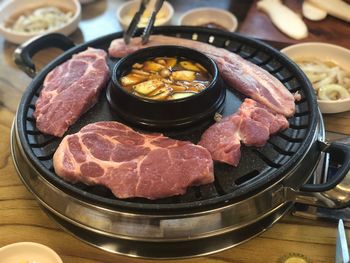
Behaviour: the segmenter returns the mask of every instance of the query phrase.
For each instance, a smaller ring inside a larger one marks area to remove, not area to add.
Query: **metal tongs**
[[[138,11],[137,11],[130,24],[128,28],[124,33],[123,39],[126,44],[129,44],[131,39],[135,33],[137,28],[137,26],[141,18],[141,17],[150,1],[151,0],[141,0],[140,6]],[[143,45],[147,43],[149,39],[156,17],[157,14],[161,8],[163,4],[164,0],[156,0],[156,2],[151,16],[145,28],[141,37],[142,39],[142,43]]]

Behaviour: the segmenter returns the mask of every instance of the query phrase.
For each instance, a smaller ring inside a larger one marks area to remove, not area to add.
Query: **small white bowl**
[[[307,42],[288,46],[280,51],[285,54],[293,60],[302,57],[310,58],[314,57],[320,60],[325,61],[331,61],[337,64],[343,69],[348,72],[350,72],[350,50],[336,45],[324,43],[314,42]],[[333,101],[329,100],[317,100],[319,106],[322,113],[337,113],[346,111],[350,111],[350,98],[345,99]]]
[[[214,8],[197,8],[189,11],[183,14],[180,18],[179,23],[180,25],[195,26],[201,26],[211,24],[217,25],[231,32],[236,31],[238,25],[237,18],[230,12],[222,9]]]
[[[47,33],[57,32],[63,34],[67,36],[74,32],[77,28],[81,17],[81,6],[78,0],[25,0],[27,1],[19,0],[8,0],[3,3],[0,7],[0,34],[4,36],[5,39],[16,44],[20,44],[28,40],[33,37]],[[5,26],[6,22],[11,18],[20,14],[27,10],[31,10],[43,6],[55,6],[70,10],[74,12],[73,16],[68,23],[57,28],[43,32],[37,33],[21,33],[15,32],[11,30]]]
[[[14,243],[0,248],[0,255],[1,263],[9,263],[32,262],[59,263],[63,263],[61,259],[55,251],[48,247],[44,245],[38,243],[30,242],[20,242],[18,243]]]
[[[119,7],[116,14],[119,22],[123,29],[127,29],[131,21],[135,14],[138,10],[140,5],[140,0],[132,0],[126,2]],[[165,1],[162,6],[157,15],[154,25],[157,26],[166,25],[170,24],[171,19],[174,14],[174,10],[172,6],[169,2]],[[148,19],[151,16],[155,2],[155,0],[151,0],[148,5],[137,27],[144,27],[147,25]]]

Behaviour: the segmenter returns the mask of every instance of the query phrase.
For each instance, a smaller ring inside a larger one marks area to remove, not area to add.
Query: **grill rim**
[[[122,37],[122,32],[110,34],[76,46],[65,52],[47,64],[38,74],[29,85],[22,97],[16,116],[16,120],[20,141],[28,159],[46,180],[58,187],[62,190],[74,195],[78,195],[82,199],[111,208],[133,209],[141,212],[154,211],[173,211],[193,209],[199,207],[203,209],[214,206],[218,206],[239,201],[275,182],[288,174],[292,169],[294,164],[297,163],[307,150],[309,145],[313,140],[317,127],[317,106],[315,97],[312,91],[311,85],[304,74],[299,70],[294,62],[290,61],[287,57],[268,45],[258,40],[251,39],[237,34],[222,32],[212,29],[192,27],[167,26],[153,29],[155,34],[166,34],[170,32],[178,34],[192,34],[196,33],[211,34],[216,37],[220,37],[240,42],[242,46],[248,45],[268,54],[282,64],[283,68],[287,68],[302,85],[300,87],[305,93],[310,117],[308,131],[299,150],[282,166],[268,176],[263,175],[253,181],[255,182],[242,187],[235,191],[221,196],[213,197],[209,199],[189,202],[169,204],[154,204],[129,202],[125,200],[117,199],[113,200],[92,194],[77,188],[73,185],[64,181],[53,173],[54,177],[46,171],[48,170],[34,154],[27,138],[26,123],[27,112],[31,101],[40,88],[45,76],[55,67],[68,59],[74,54],[86,49],[89,46],[99,46],[108,44],[114,39]]]

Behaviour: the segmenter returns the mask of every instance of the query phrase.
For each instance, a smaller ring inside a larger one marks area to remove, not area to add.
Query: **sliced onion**
[[[312,83],[314,89],[317,95],[319,100],[334,100],[343,99],[348,97],[350,93],[350,72],[344,70],[338,65],[332,61],[322,61],[317,58],[310,58],[303,57],[299,58],[294,58],[295,61],[305,73],[309,79]]]
[[[329,84],[321,87],[318,94],[320,99],[323,100],[334,100],[345,99],[350,98],[350,94],[347,90],[347,89],[340,85],[336,84]]]

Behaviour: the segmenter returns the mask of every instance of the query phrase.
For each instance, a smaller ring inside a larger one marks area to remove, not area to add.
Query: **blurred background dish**
[[[117,18],[120,24],[124,30],[127,29],[132,19],[139,8],[140,4],[140,0],[132,0],[126,2],[119,7],[117,11]],[[174,9],[170,3],[165,0],[162,6],[156,17],[154,25],[158,26],[170,24],[171,19],[174,13]],[[155,0],[151,0],[147,6],[139,22],[138,27],[145,27],[148,21],[151,16],[155,2]]]
[[[69,35],[75,31],[81,18],[81,7],[78,0],[52,0],[48,1],[42,0],[29,0],[25,1],[19,0],[13,0],[11,1],[5,1],[0,8],[0,34],[4,36],[5,39],[16,44],[20,44],[35,36],[51,32],[57,32],[65,35]]]
[[[183,14],[180,18],[179,23],[180,25],[195,26],[201,26],[205,27],[216,28],[233,32],[237,29],[238,23],[237,18],[230,12],[222,9],[216,8],[197,8],[189,11]]]
[[[55,251],[48,247],[44,245],[38,243],[30,242],[20,242],[18,243],[14,243],[0,248],[0,257],[2,263],[32,263],[36,262],[37,263],[41,262],[50,263],[63,263],[61,259]]]
[[[80,3],[84,5],[84,4],[88,4],[93,2],[96,0],[79,0]]]
[[[318,104],[322,113],[338,113],[350,110],[350,50],[339,46],[325,43],[315,42],[309,42],[292,45],[281,50],[281,52],[285,54],[298,64],[312,83],[315,90]]]

